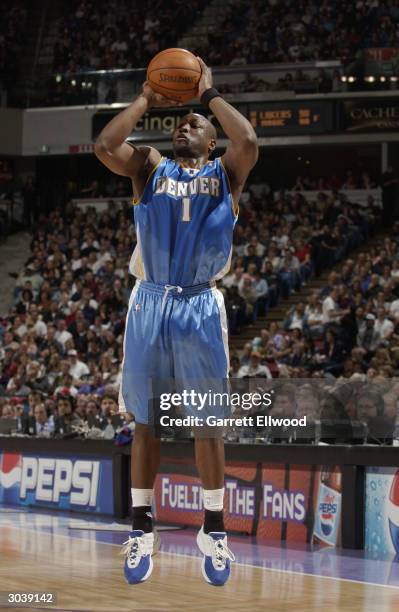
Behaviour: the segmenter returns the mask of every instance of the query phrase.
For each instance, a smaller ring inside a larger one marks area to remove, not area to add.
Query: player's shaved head
[[[214,149],[216,145],[216,139],[217,135],[215,126],[204,116],[198,113],[188,113],[180,119],[173,136],[174,150],[176,155],[182,157],[199,157],[205,155],[209,155]]]

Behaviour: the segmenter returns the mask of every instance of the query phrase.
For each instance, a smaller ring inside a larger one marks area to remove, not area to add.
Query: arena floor
[[[323,549],[313,552],[304,548],[289,548],[259,544],[246,537],[231,537],[230,542],[237,559],[229,583],[223,588],[208,586],[202,579],[194,532],[190,530],[166,530],[161,532],[162,545],[160,553],[154,558],[155,567],[151,579],[143,585],[129,587],[123,579],[120,546],[126,537],[120,526],[113,524],[114,531],[103,531],[111,526],[100,521],[0,507],[0,591],[25,592],[54,592],[57,597],[56,604],[49,607],[60,612],[165,611],[184,610],[205,611],[211,607],[218,610],[264,610],[276,612],[292,609],[301,612],[320,610],[324,612],[353,611],[371,612],[399,610],[399,562],[391,559],[375,559],[368,555],[353,551],[338,552],[332,549]],[[37,610],[50,609],[40,607],[12,609]]]

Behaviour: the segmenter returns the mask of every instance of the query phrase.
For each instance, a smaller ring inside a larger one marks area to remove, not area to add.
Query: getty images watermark
[[[185,390],[180,393],[161,393],[159,406],[162,411],[167,411],[174,408],[197,410],[200,414],[177,417],[166,414],[160,415],[159,424],[164,427],[199,427],[203,426],[222,427],[307,427],[307,422],[306,414],[300,418],[279,417],[268,414],[262,414],[234,416],[234,413],[238,407],[245,411],[255,409],[270,408],[272,405],[274,389],[269,392],[226,393],[208,391],[203,393],[192,390]],[[201,411],[217,410],[229,406],[233,415],[229,417],[219,417],[215,414],[209,414],[202,416]]]

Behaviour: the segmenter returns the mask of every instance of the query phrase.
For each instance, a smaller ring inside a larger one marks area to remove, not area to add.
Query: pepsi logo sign
[[[62,498],[67,498],[69,504],[77,506],[96,506],[99,482],[100,462],[89,460],[74,460],[62,458],[23,456],[21,454],[4,452],[2,456],[0,467],[0,490],[3,500],[10,503],[17,501],[42,502],[49,502],[58,504]]]
[[[337,512],[338,506],[335,499],[335,495],[329,493],[324,496],[323,501],[319,504],[320,520],[321,530],[325,536],[329,536],[332,532],[334,528],[334,523]]]

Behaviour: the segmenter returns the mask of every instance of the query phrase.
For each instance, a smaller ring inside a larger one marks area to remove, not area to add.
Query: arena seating
[[[129,2],[118,3],[118,11],[109,11],[109,6],[102,2],[93,3],[78,1],[64,5],[64,12],[60,21],[59,36],[54,52],[53,70],[61,73],[92,69],[143,67],[159,49],[161,39],[163,48],[174,45],[179,36],[190,49],[207,58],[210,65],[231,65],[340,59],[345,63],[354,58],[359,49],[370,47],[396,47],[398,42],[396,26],[399,16],[395,6],[365,2],[352,4],[342,0],[332,3],[322,3],[321,8],[310,0],[306,0],[298,5],[294,2],[270,2],[266,4],[258,0],[249,4],[236,0],[231,0],[222,12],[216,12],[217,20],[197,34],[195,27],[203,10],[208,3],[203,0],[188,4],[173,2],[159,2],[154,11],[154,4]],[[156,16],[162,10],[163,19],[161,23]],[[191,27],[192,31],[184,36],[184,31]]]
[[[397,25],[399,14],[396,4],[368,2],[349,3],[344,0],[316,3],[311,0],[280,2],[271,1],[267,3],[257,0],[249,4],[236,0],[231,0],[221,22],[216,24],[211,32],[203,37],[201,46],[196,48],[197,54],[206,53],[209,63],[213,65],[228,64],[236,65],[279,62],[341,59],[345,63],[354,58],[357,51],[369,47],[396,47],[398,42]]]
[[[338,272],[331,272],[323,289],[314,290],[308,298],[308,303],[299,302],[289,310],[281,328],[277,328],[274,323],[270,323],[252,343],[249,349],[244,347],[239,365],[245,365],[252,350],[256,350],[272,372],[278,375],[289,376],[297,378],[324,375],[360,380],[388,379],[397,376],[399,369],[399,353],[397,347],[399,336],[399,224],[395,223],[392,238],[374,240],[374,244],[357,253],[355,257],[346,259]],[[240,375],[237,368],[234,375]]]
[[[160,0],[155,4],[146,0],[142,2],[127,0],[118,3],[112,11],[109,3],[102,0],[94,3],[80,0],[64,4],[59,26],[58,38],[54,51],[53,72],[72,73],[82,70],[94,70],[116,68],[140,68],[146,65],[155,54],[163,48],[174,46],[178,37],[191,22],[196,19],[206,4],[206,0],[195,0],[189,3],[183,3],[176,0]]]
[[[127,100],[132,88],[129,78],[122,76],[117,82],[109,75],[99,80],[92,75],[89,79],[75,76],[86,71],[143,68],[160,49],[179,44],[204,57],[210,66],[231,66],[237,68],[248,65],[279,64],[288,66],[281,74],[248,74],[232,81],[216,77],[217,85],[222,93],[278,91],[295,91],[299,93],[338,92],[343,88],[341,67],[352,65],[361,50],[370,47],[396,47],[398,14],[395,6],[365,2],[353,4],[340,0],[331,4],[324,2],[320,8],[310,0],[306,0],[298,6],[293,2],[243,3],[239,0],[231,0],[227,6],[200,0],[188,5],[178,2],[166,3],[160,0],[157,5],[127,1],[118,4],[118,10],[110,11],[103,1],[95,4],[79,0],[61,6],[53,44],[43,43],[47,50],[48,84],[45,105],[104,103]],[[337,62],[336,68],[304,71],[301,66],[322,60]],[[155,17],[162,12],[162,21]]]
[[[4,417],[19,411],[21,399],[37,392],[50,413],[60,398],[79,403],[83,415],[88,406],[101,417],[100,398],[110,395],[115,400],[119,382],[126,303],[134,279],[128,275],[127,262],[134,245],[135,235],[127,203],[111,200],[97,212],[94,207],[70,204],[64,214],[58,210],[40,218],[33,231],[30,257],[17,280],[12,311],[1,323],[1,392],[13,401],[2,399]],[[223,279],[220,286],[225,295],[231,336],[235,335],[289,297],[298,293],[322,273],[369,239],[376,226],[378,215],[374,209],[335,201],[334,197],[326,197],[315,206],[306,202],[306,191],[274,200],[254,184],[242,195],[240,216],[236,229],[231,273]],[[269,326],[238,358],[239,369],[248,364],[248,357],[254,352],[260,355],[260,367],[267,368],[273,376],[288,377],[300,374],[307,377],[364,371],[369,375],[374,370],[380,374],[388,367],[395,368],[397,351],[391,349],[388,340],[373,339],[373,351],[368,345],[369,337],[364,338],[364,317],[377,312],[380,303],[396,299],[398,272],[396,241],[386,240],[382,259],[375,248],[344,264],[341,275],[330,278],[334,302],[344,311],[339,319],[328,322],[317,316],[323,295],[315,295],[314,303],[301,312],[290,312],[282,329]],[[382,321],[375,324],[391,330],[393,343],[397,336],[396,305],[388,314],[394,325]],[[330,358],[332,337],[340,346],[332,355],[341,357],[337,363]],[[375,274],[381,275],[381,288],[376,283]],[[383,361],[382,349],[385,356],[390,356],[390,363]],[[341,346],[341,337],[352,342]]]

